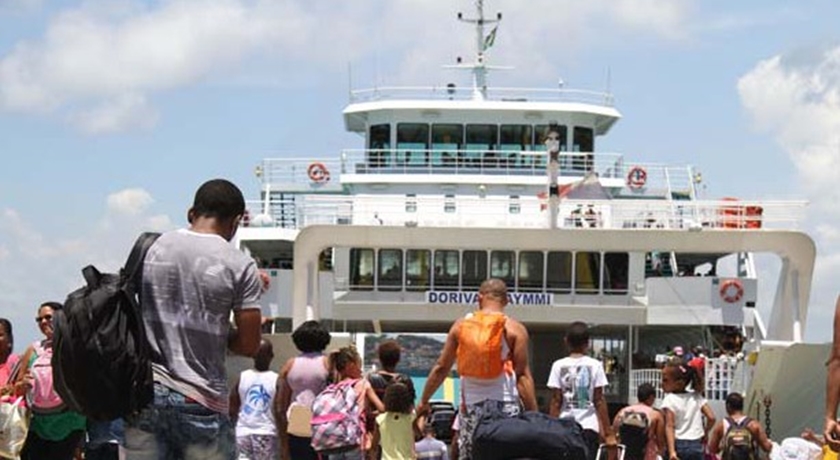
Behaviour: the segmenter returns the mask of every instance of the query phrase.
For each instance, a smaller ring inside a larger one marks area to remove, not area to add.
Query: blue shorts
[[[175,458],[189,460],[234,460],[236,456],[236,446],[234,428],[228,415],[215,412],[162,385],[155,383],[153,403],[137,415],[126,419],[125,436],[127,460],[166,460]]]

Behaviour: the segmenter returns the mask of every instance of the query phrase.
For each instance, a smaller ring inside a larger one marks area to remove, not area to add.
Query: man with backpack
[[[416,399],[415,389],[411,379],[408,375],[395,371],[401,357],[401,346],[396,340],[390,339],[380,342],[377,348],[378,358],[382,368],[374,372],[370,373],[367,377],[371,385],[379,398],[384,401],[385,391],[390,384],[395,383],[403,383],[408,387],[412,395],[412,401]]]
[[[655,460],[666,445],[665,434],[665,423],[663,415],[653,407],[656,397],[656,391],[653,385],[649,383],[642,383],[637,390],[637,403],[623,408],[614,416],[613,431],[618,434],[620,441],[625,447],[625,460]]]
[[[226,349],[243,356],[253,356],[259,348],[261,315],[257,302],[263,288],[255,261],[230,244],[245,211],[245,203],[241,191],[228,180],[216,179],[205,183],[198,189],[188,214],[189,228],[167,232],[160,236],[148,251],[143,268],[140,303],[150,350],[154,384],[154,398],[151,405],[126,421],[126,448],[129,459],[235,459],[235,437],[228,411],[228,395],[225,362]],[[235,327],[229,322],[232,314]]]
[[[430,372],[418,406],[418,414],[428,413],[429,400],[448,375],[457,358],[462,391],[462,407],[459,413],[459,459],[473,459],[472,437],[481,416],[496,415],[515,418],[523,408],[528,411],[535,411],[537,407],[533,380],[529,365],[528,350],[529,335],[523,324],[503,314],[508,301],[506,284],[501,279],[488,279],[481,284],[478,295],[478,310],[456,321],[450,329],[440,357]]]
[[[743,412],[744,403],[743,396],[738,393],[730,393],[726,398],[725,402],[727,417],[719,420],[711,430],[708,447],[711,453],[720,455],[721,460],[753,460],[758,458],[758,448],[769,454],[772,448],[772,443],[759,422],[747,416]]]

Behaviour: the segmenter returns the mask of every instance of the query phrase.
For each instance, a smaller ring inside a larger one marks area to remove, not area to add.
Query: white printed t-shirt
[[[608,383],[602,363],[596,359],[586,356],[566,357],[554,362],[552,366],[547,384],[549,388],[562,390],[563,402],[559,418],[572,417],[585,429],[599,432],[599,425],[595,406],[593,402],[595,388],[604,388]]]
[[[154,380],[192,399],[215,412],[228,414],[228,396],[225,361],[231,312],[259,307],[257,302],[261,293],[261,283],[255,261],[240,251],[219,235],[193,232],[186,228],[162,234],[150,248],[144,262],[141,295],[142,312],[147,336],[152,351],[151,357]]]

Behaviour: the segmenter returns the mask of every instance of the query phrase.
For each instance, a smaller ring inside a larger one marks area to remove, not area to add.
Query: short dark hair
[[[742,411],[744,406],[744,401],[743,397],[740,393],[734,392],[730,393],[726,396],[725,403],[727,412]]]
[[[0,318],[0,325],[2,325],[10,345],[10,349],[13,350],[14,340],[12,324],[8,319],[4,318]]]
[[[408,386],[402,383],[392,383],[386,388],[383,403],[387,412],[393,412],[406,414],[410,414],[414,403],[412,393]]]
[[[223,179],[213,179],[202,184],[196,192],[191,210],[191,215],[225,220],[232,219],[239,215],[243,215],[245,211],[245,203],[243,195],[239,188],[230,181]]]
[[[654,386],[650,383],[643,383],[638,386],[637,391],[637,400],[640,402],[646,401],[652,396],[656,396],[656,390]]]
[[[62,310],[64,305],[59,302],[53,301],[48,301],[46,302],[42,302],[38,308],[38,310],[39,310],[44,307],[49,307],[53,310]]]
[[[292,340],[298,350],[303,353],[322,352],[329,344],[331,340],[331,335],[318,321],[310,320],[301,324],[292,334]]]
[[[584,322],[576,321],[571,324],[566,334],[566,340],[570,348],[574,351],[580,350],[588,346],[590,338],[588,327]]]
[[[388,368],[394,368],[400,360],[401,354],[401,346],[396,340],[391,339],[380,342],[378,346],[378,358],[383,367]]]

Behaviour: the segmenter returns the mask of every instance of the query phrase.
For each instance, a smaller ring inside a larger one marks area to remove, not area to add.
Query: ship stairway
[[[645,257],[645,268],[646,278],[655,277],[671,277],[676,275],[675,267],[678,267],[675,254],[672,252],[648,252]]]
[[[269,212],[275,221],[275,225],[281,228],[287,228],[294,229],[298,227],[297,213],[295,195],[293,194],[278,192],[271,192],[270,197]]]

